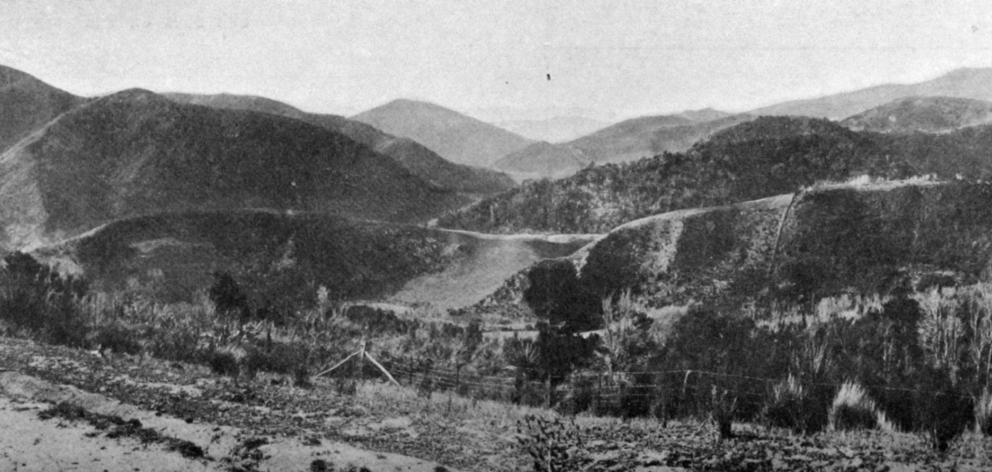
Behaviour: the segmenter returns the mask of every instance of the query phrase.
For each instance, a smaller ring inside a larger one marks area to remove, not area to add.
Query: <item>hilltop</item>
[[[0,156],[0,198],[6,203],[0,210],[0,221],[4,225],[3,244],[16,247],[69,237],[118,218],[163,212],[256,208],[323,212],[365,218],[401,221],[425,221],[443,211],[462,205],[466,199],[421,180],[392,160],[339,133],[291,119],[260,113],[179,104],[148,91],[133,89],[96,99],[67,113]]]
[[[829,118],[839,120],[898,99],[917,96],[935,96],[965,98],[992,101],[992,68],[961,68],[931,80],[912,84],[885,84],[852,91],[808,99],[790,101],[761,108],[748,112],[755,115],[792,115]]]
[[[852,131],[828,120],[786,117],[763,117],[722,130],[684,153],[668,153],[622,165],[606,165],[585,169],[565,180],[532,182],[498,196],[489,198],[441,218],[438,224],[448,227],[498,232],[604,232],[633,219],[674,210],[725,204],[789,192],[822,180],[843,180],[863,174],[888,178],[901,178],[932,173],[949,178],[960,175],[978,179],[992,175],[992,163],[984,150],[992,146],[992,128],[983,125],[941,135],[889,135]]]
[[[351,119],[367,124],[393,135],[409,138],[424,145],[444,158],[455,163],[483,167],[488,167],[500,157],[530,145],[533,141],[503,129],[457,112],[431,103],[402,99],[396,100],[353,116]]]
[[[82,103],[84,99],[51,86],[26,73],[0,65],[0,153],[36,129],[68,110]]]
[[[424,180],[443,188],[474,195],[489,195],[509,189],[515,185],[512,179],[505,175],[488,169],[456,164],[448,161],[414,140],[393,136],[366,124],[336,115],[307,113],[291,105],[263,97],[227,94],[205,95],[171,93],[164,96],[175,101],[218,108],[261,112],[295,119],[345,135],[395,160],[412,173]]]
[[[910,133],[914,132],[935,133],[945,133],[966,127],[992,123],[992,102],[964,98],[942,97],[910,97],[893,101],[842,120],[840,124],[854,130],[864,130],[887,133]]]

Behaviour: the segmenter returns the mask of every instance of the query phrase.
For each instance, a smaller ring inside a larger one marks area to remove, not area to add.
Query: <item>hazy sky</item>
[[[76,94],[93,95],[135,86],[162,91],[253,93],[283,100],[310,111],[349,114],[400,97],[418,98],[482,115],[495,109],[555,113],[576,107],[603,119],[710,106],[730,110],[744,110],[778,101],[852,89],[885,82],[910,82],[928,79],[959,66],[992,66],[992,2],[912,1],[607,1],[384,1],[272,1],[0,0],[0,63],[17,68]]]

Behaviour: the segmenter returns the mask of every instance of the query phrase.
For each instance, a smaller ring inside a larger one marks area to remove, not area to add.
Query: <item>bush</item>
[[[45,342],[78,346],[85,344],[86,324],[81,313],[79,301],[85,295],[87,288],[85,281],[69,276],[64,277],[49,267],[41,264],[29,255],[17,251],[4,257],[0,272],[0,318],[12,331],[19,331]]]
[[[829,422],[832,430],[873,429],[879,424],[878,420],[881,414],[877,409],[875,403],[868,395],[864,388],[854,382],[845,382],[834,399],[829,412]]]

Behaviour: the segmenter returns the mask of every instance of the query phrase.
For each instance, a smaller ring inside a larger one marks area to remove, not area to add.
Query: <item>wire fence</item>
[[[620,371],[610,373],[582,371],[551,379],[543,370],[530,368],[508,368],[496,375],[482,375],[468,368],[459,369],[385,356],[380,361],[399,383],[423,393],[447,391],[471,398],[492,400],[532,406],[554,407],[573,412],[589,410],[606,414],[653,414],[671,416],[704,413],[718,401],[730,402],[740,411],[755,413],[765,408],[774,397],[776,388],[786,377],[773,378],[697,369],[646,370]],[[937,396],[937,392],[899,386],[860,384],[869,392],[900,401],[923,395]],[[804,388],[813,389],[832,398],[845,383],[807,381],[802,384]],[[372,368],[357,371],[346,371],[341,375],[355,377],[379,376]],[[938,393],[942,395],[967,397],[963,395]]]

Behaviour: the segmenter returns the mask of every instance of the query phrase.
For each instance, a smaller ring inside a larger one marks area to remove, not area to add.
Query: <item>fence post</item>
[[[552,390],[551,373],[549,372],[546,379],[545,383],[546,393],[546,397],[545,404],[546,408],[551,408],[552,402]]]

